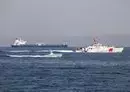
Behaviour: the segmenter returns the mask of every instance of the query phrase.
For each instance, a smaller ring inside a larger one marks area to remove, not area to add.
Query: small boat
[[[44,55],[44,57],[62,57],[62,54],[58,53],[54,53],[51,51],[50,50],[50,54]]]
[[[81,52],[94,53],[120,53],[125,49],[123,47],[119,47],[109,46],[103,45],[99,43],[94,39],[94,44],[91,45],[87,47],[83,47],[76,50],[75,52]]]

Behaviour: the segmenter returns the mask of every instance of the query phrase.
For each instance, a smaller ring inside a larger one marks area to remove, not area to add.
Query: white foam
[[[51,50],[54,52],[60,52],[71,53],[75,51],[71,50]]]
[[[22,57],[20,58],[25,57],[35,57],[33,58],[40,57],[49,57],[47,58],[52,57],[56,57],[54,58],[58,57],[62,57],[62,54],[54,54],[52,55],[48,54],[46,55],[7,55],[10,57]]]
[[[49,52],[49,50],[38,50],[40,51],[35,51],[38,52]]]
[[[14,57],[44,57],[41,55],[9,55],[7,56]]]
[[[23,52],[31,52],[28,50],[13,50],[8,52],[16,52],[14,53]]]

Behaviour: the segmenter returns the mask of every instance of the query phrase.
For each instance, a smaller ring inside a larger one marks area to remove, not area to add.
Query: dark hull
[[[11,47],[39,47],[52,48],[67,48],[69,46],[67,45],[31,45],[27,44],[29,45],[11,45]]]

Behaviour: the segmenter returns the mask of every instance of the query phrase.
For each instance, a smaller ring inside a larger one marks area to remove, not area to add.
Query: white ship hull
[[[102,49],[103,48],[100,49],[96,48],[91,50],[90,48],[87,52],[90,53],[121,53],[123,50],[123,48],[113,48],[113,50],[109,50],[112,48],[108,48],[104,49],[106,48]]]
[[[76,50],[75,52],[79,53],[83,52],[90,53],[120,53],[125,49],[123,48],[113,48],[113,50],[112,51],[108,50],[111,48],[102,49],[94,48],[96,49],[83,50]]]

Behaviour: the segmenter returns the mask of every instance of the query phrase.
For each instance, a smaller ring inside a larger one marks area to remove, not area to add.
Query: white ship
[[[18,39],[17,37],[15,41],[11,46],[14,47],[48,47],[61,48],[67,48],[69,46],[66,44],[48,44],[40,43],[32,44],[28,44],[27,41],[23,40],[20,38]]]
[[[76,52],[81,52],[94,53],[120,53],[125,49],[123,47],[119,47],[109,46],[103,45],[99,43],[94,39],[94,44],[92,44],[92,45],[87,47],[83,47],[79,49],[76,50]]]

